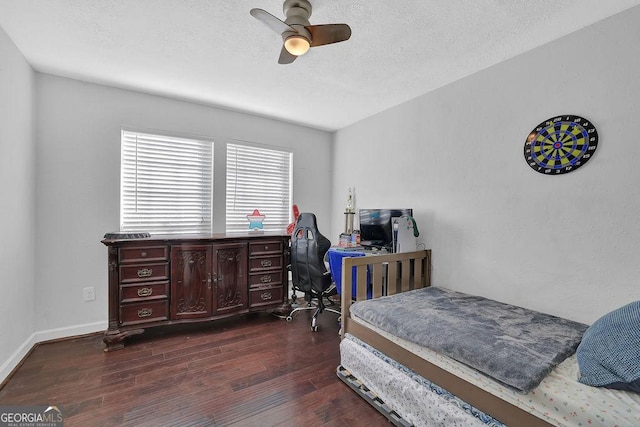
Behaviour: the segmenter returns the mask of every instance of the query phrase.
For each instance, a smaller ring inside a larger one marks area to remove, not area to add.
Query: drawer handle
[[[261,262],[262,267],[271,267],[272,265],[272,261],[267,259],[263,259]]]
[[[144,278],[152,276],[153,270],[149,268],[145,268],[137,271],[137,274],[139,278]]]
[[[148,287],[146,288],[142,288],[138,289],[137,293],[139,297],[147,297],[152,295],[153,291],[153,289]]]
[[[263,292],[260,296],[263,301],[271,300],[272,299],[272,295],[271,292]]]
[[[141,252],[141,256],[142,258],[146,258],[148,254],[146,253],[148,252],[145,251]]]
[[[268,245],[265,245],[264,250],[267,251],[268,251],[269,247]]]
[[[140,318],[144,318],[152,316],[153,312],[153,310],[149,308],[144,308],[139,310],[138,311],[138,317]]]
[[[262,283],[269,283],[273,280],[272,279],[270,275],[266,275],[262,276],[261,279],[260,279]]]

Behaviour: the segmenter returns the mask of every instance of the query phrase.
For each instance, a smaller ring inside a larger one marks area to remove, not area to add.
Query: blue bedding
[[[357,302],[351,306],[351,314],[387,332],[438,352],[470,366],[524,394],[535,388],[550,371],[567,357],[574,353],[588,325],[485,298],[436,287],[430,287],[370,300]]]

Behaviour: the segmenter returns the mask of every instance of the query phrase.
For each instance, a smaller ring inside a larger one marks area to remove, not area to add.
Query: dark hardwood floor
[[[62,407],[66,426],[305,426],[390,426],[386,419],[337,378],[335,370],[339,363],[339,341],[336,317],[332,312],[320,315],[318,333],[310,330],[311,311],[303,311],[290,323],[265,313],[248,315],[204,325],[184,325],[147,331],[141,335],[129,338],[123,350],[104,354],[101,334],[61,341],[39,344],[0,391],[0,405],[58,405]]]

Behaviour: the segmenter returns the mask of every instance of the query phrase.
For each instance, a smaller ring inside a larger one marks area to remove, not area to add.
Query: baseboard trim
[[[29,354],[37,344],[49,341],[90,334],[106,330],[107,326],[107,322],[96,322],[88,324],[45,330],[32,333],[0,367],[0,389],[2,389],[5,383],[20,366]]]
[[[23,342],[9,358],[9,359],[0,366],[0,390],[4,387],[5,383],[11,376],[16,369],[21,365],[23,361],[28,355],[36,344],[35,337],[36,333],[33,333]]]
[[[38,343],[65,338],[89,334],[106,330],[107,328],[107,322],[96,322],[93,323],[68,327],[46,330],[35,333],[36,341]]]

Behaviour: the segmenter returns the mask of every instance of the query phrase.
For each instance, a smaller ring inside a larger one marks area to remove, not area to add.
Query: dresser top
[[[105,234],[105,238],[101,242],[106,246],[131,243],[150,243],[154,244],[181,243],[191,242],[198,243],[204,243],[212,241],[235,240],[246,240],[266,238],[289,238],[290,236],[284,232],[245,231],[247,232],[220,233],[206,234],[180,234],[158,235],[150,235],[147,233],[122,233],[118,232]]]

